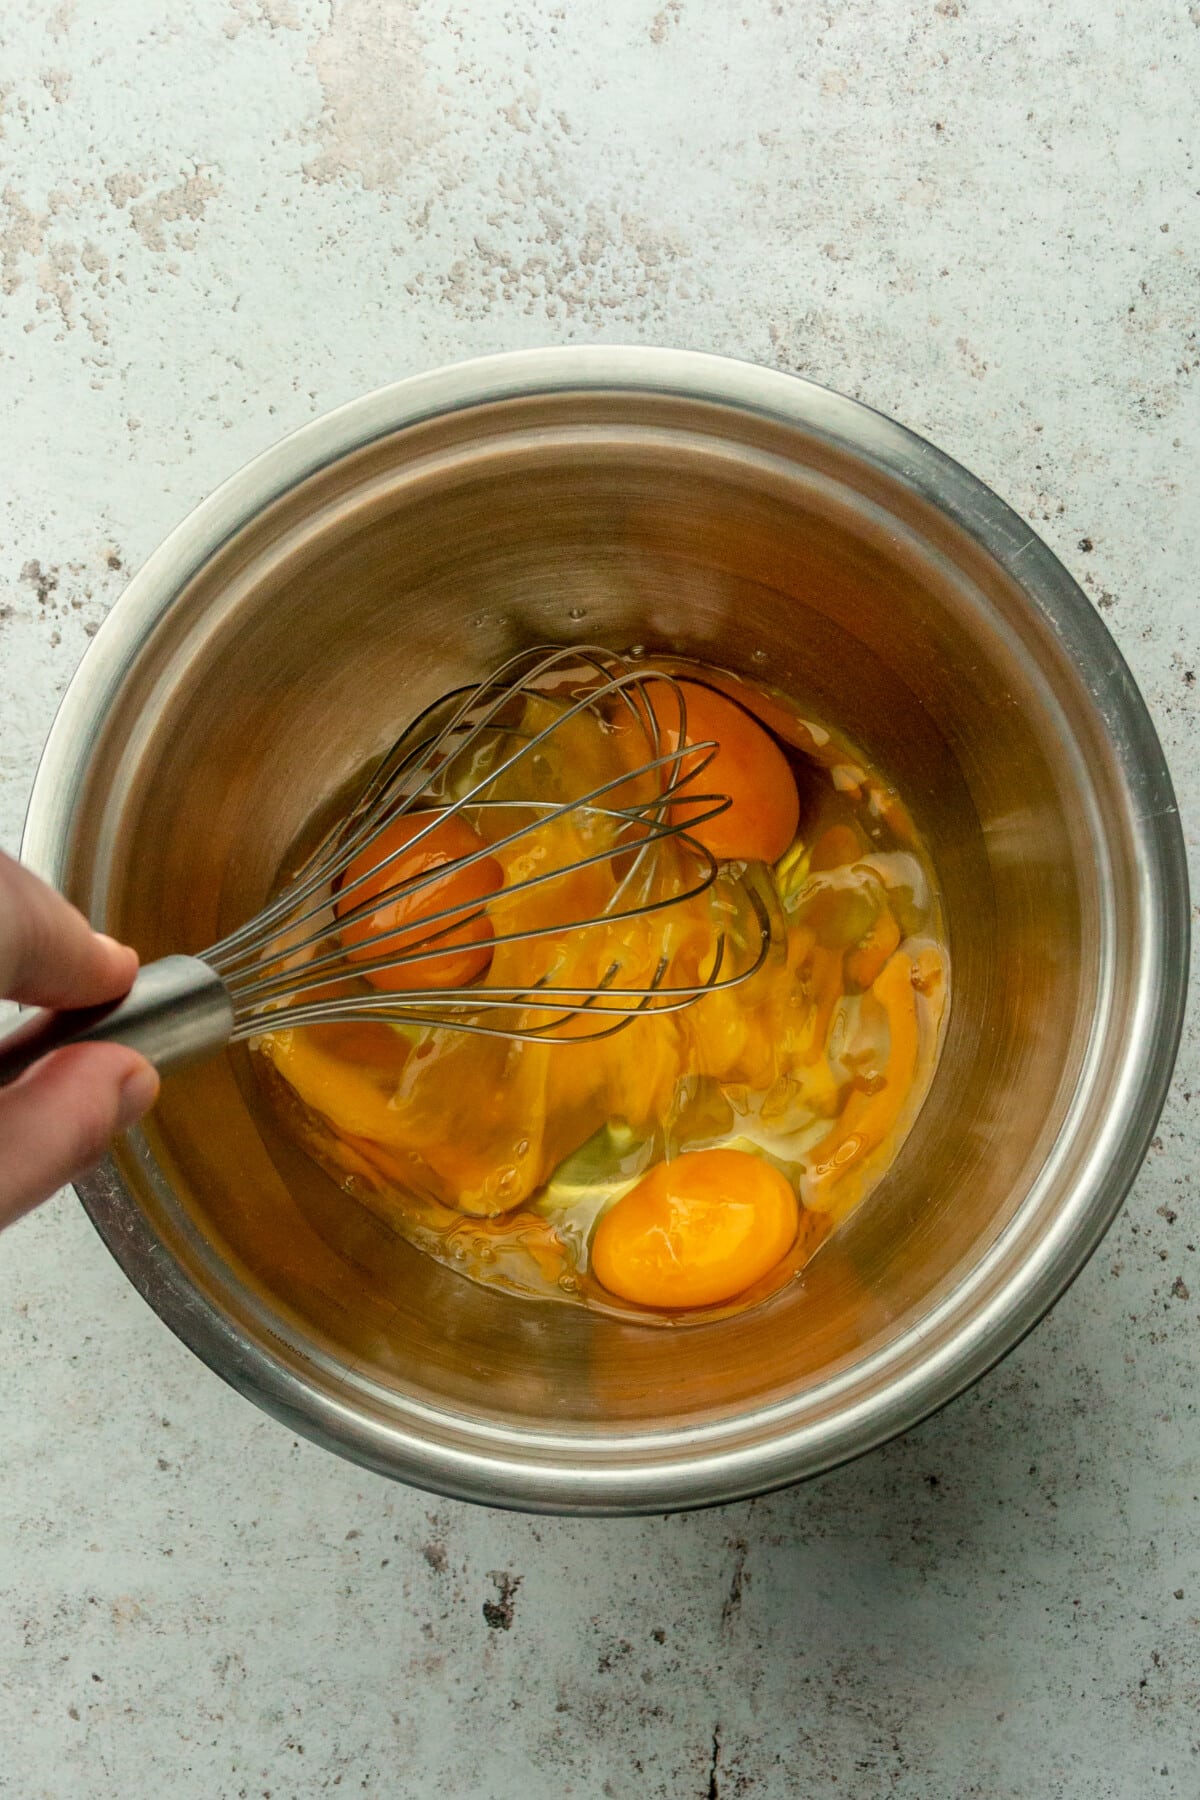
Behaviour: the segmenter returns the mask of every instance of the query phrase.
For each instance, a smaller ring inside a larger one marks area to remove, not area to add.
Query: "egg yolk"
[[[388,825],[346,869],[333,907],[339,919],[365,902],[379,899],[380,905],[361,917],[341,924],[340,936],[349,959],[360,962],[409,954],[429,939],[430,955],[383,968],[362,970],[366,980],[377,988],[393,991],[460,987],[480,976],[490,965],[494,932],[487,915],[429,922],[446,909],[461,908],[469,915],[503,885],[503,870],[489,855],[412,890],[405,885],[487,848],[483,839],[459,813],[445,816],[417,843],[411,842],[437,816],[429,811],[401,816]],[[347,894],[346,889],[364,875],[364,883]],[[396,860],[375,868],[391,855]]]
[[[739,704],[703,684],[683,681],[678,684],[686,702],[686,743],[715,740],[718,748],[712,761],[693,780],[697,792],[726,795],[732,803],[725,811],[703,824],[689,825],[697,807],[683,801],[672,809],[672,822],[683,824],[717,859],[776,862],[792,844],[799,822],[799,799],[795,780],[784,754],[766,730]],[[680,739],[678,705],[665,683],[651,683],[649,695],[666,751],[677,750]]]
[[[734,1298],[769,1272],[784,1256],[796,1238],[800,1208],[787,1179],[762,1158],[730,1148],[688,1152],[656,1166],[603,1216],[592,1239],[591,1264],[595,1277],[609,1293],[633,1303],[656,1308],[682,1308],[713,1305]]]

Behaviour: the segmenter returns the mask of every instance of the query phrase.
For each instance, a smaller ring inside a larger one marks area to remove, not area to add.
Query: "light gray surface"
[[[105,8],[8,0],[0,24],[0,456],[0,842],[14,848],[38,750],[70,671],[124,579],[186,508],[272,438],[358,391],[448,358],[523,344],[604,338],[713,348],[812,374],[923,429],[1011,500],[1080,575],[1134,665],[1171,755],[1194,847],[1197,789],[1200,174],[1189,151],[1200,66],[1200,7],[1147,0],[1108,20],[1084,0],[840,0],[806,3],[414,6],[379,0],[111,0]],[[1200,1258],[1193,1198],[1200,1088],[1193,1030],[1155,1148],[1113,1236],[1048,1322],[981,1387],[906,1441],[804,1489],[702,1515],[624,1523],[532,1521],[430,1501],[343,1466],[259,1415],[195,1364],[125,1285],[74,1203],[60,1199],[1,1243],[0,1793],[29,1796],[324,1794],[542,1800],[568,1796],[947,1797],[1193,1795],[1200,1786]]]

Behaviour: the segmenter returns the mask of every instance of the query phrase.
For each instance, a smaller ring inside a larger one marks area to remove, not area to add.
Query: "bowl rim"
[[[22,859],[52,883],[61,882],[74,803],[96,734],[134,654],[185,584],[236,531],[302,481],[355,450],[422,421],[499,401],[583,390],[659,394],[719,405],[819,434],[880,469],[954,521],[1007,572],[1078,669],[1086,670],[1092,701],[1133,799],[1145,924],[1136,984],[1140,1053],[1127,1052],[1106,1116],[1049,1230],[1006,1272],[1015,1243],[1066,1149],[1071,1114],[1029,1194],[977,1263],[908,1332],[820,1384],[821,1395],[848,1401],[835,1417],[788,1428],[786,1402],[706,1425],[604,1436],[491,1427],[417,1402],[403,1404],[406,1426],[379,1423],[346,1398],[316,1390],[262,1343],[247,1343],[156,1237],[110,1159],[75,1185],[94,1226],[130,1280],[182,1341],[232,1386],[303,1435],[371,1468],[437,1493],[528,1510],[595,1514],[661,1511],[733,1500],[820,1473],[908,1429],[971,1385],[1031,1331],[1086,1263],[1117,1213],[1149,1147],[1173,1072],[1186,1003],[1190,908],[1184,840],[1165,756],[1141,693],[1104,622],[1059,559],[1011,508],[947,454],[887,416],[805,378],[695,351],[608,345],[522,350],[456,363],[376,389],[307,424],[253,459],[185,517],[133,576],[81,660],[58,709],[31,790],[22,844]],[[736,1441],[752,1418],[753,1441]],[[890,1367],[890,1379],[864,1391]]]

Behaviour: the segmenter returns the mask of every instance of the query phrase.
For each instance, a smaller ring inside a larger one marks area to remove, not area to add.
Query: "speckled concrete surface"
[[[1200,6],[1177,0],[1099,7],[1086,0],[619,0],[587,5],[399,0],[5,0],[0,25],[0,840],[14,848],[40,744],[75,662],[131,570],[191,503],[279,434],[361,390],[453,357],[509,346],[603,338],[709,347],[814,375],[923,429],[1013,501],[1082,578],[1140,678],[1174,764],[1193,847],[1198,813],[1200,172],[1191,152],[1200,69]],[[18,1797],[370,1795],[468,1800],[1021,1797],[1193,1796],[1200,1791],[1200,1242],[1194,1192],[1200,1089],[1194,1027],[1150,1161],[1105,1248],[1047,1323],[980,1388],[906,1440],[807,1488],[701,1515],[630,1523],[539,1522],[434,1502],[346,1467],[262,1417],[196,1364],[125,1285],[75,1204],[62,1198],[0,1243],[0,1792]]]

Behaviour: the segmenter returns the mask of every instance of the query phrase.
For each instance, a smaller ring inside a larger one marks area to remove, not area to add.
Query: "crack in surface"
[[[711,1745],[711,1755],[706,1800],[720,1800],[718,1772],[721,1748],[721,1729],[719,1721],[713,1731]]]

